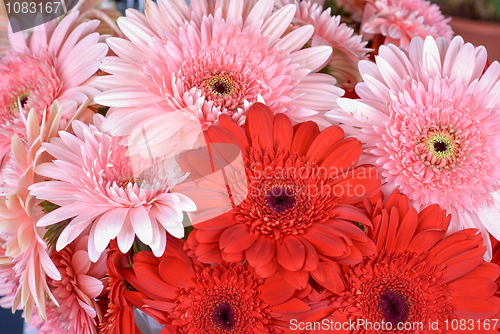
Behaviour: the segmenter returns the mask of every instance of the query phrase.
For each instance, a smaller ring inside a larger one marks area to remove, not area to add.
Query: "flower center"
[[[227,75],[218,75],[210,79],[207,86],[211,93],[221,97],[225,97],[229,95],[233,92],[235,88],[231,78]]]
[[[456,149],[454,143],[453,138],[451,135],[443,133],[436,133],[429,136],[428,143],[427,145],[430,153],[437,158],[441,159],[445,159],[449,158],[454,155]]]
[[[407,321],[409,307],[405,298],[398,291],[387,290],[380,294],[380,299],[378,305],[386,322],[392,323],[393,327],[396,327],[398,323]]]
[[[15,97],[11,107],[10,110],[13,115],[17,115],[19,112],[19,107],[24,108],[28,102],[29,94],[28,92],[24,92]],[[20,106],[19,104],[20,102]]]
[[[258,157],[258,153],[252,153],[246,162],[246,170],[248,189],[248,196],[237,206],[241,214],[237,216],[238,223],[250,225],[251,233],[255,233],[267,235],[279,242],[285,235],[301,233],[307,228],[316,222],[323,222],[331,216],[330,210],[334,208],[336,197],[336,189],[332,180],[323,176],[324,171],[314,163],[306,162],[304,157],[299,157],[297,153],[290,154],[289,151],[277,152],[273,159],[266,157]]]
[[[275,187],[269,191],[265,196],[266,203],[269,208],[276,212],[283,212],[291,208],[295,205],[296,200],[294,195],[288,188],[284,187]]]
[[[264,303],[259,298],[260,293],[259,287],[263,282],[261,278],[256,278],[241,265],[226,264],[202,267],[200,266],[196,268],[198,280],[198,285],[194,289],[190,287],[181,289],[177,304],[172,315],[182,329],[180,332],[188,334],[234,334],[275,333],[271,326],[271,316],[272,306]]]
[[[227,331],[231,331],[235,326],[237,322],[235,318],[235,314],[234,310],[231,305],[227,302],[223,302],[216,307],[213,312],[212,317],[214,324],[222,330]]]

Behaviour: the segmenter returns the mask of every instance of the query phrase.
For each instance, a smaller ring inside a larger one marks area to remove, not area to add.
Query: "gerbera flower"
[[[332,51],[327,45],[302,49],[315,30],[310,26],[306,26],[282,37],[294,17],[296,5],[288,5],[273,13],[273,0],[254,1],[195,1],[189,6],[183,2],[166,0],[159,2],[159,6],[148,0],[145,15],[133,10],[127,11],[127,17],[118,19],[118,24],[129,40],[113,38],[108,39],[109,46],[119,57],[106,57],[101,68],[112,75],[98,80],[105,91],[95,99],[100,104],[113,107],[103,127],[113,135],[126,136],[131,135],[131,144],[143,149],[143,156],[152,152],[154,156],[168,153],[181,141],[191,148],[202,128],[217,123],[220,115],[227,115],[240,125],[244,123],[248,108],[257,101],[265,102],[274,113],[287,113],[294,122],[313,119],[325,126],[330,124],[322,117],[325,112],[336,108],[336,99],[343,94],[342,90],[334,86],[335,79],[325,74],[313,73],[328,60]],[[147,145],[142,138],[144,125],[147,132],[157,134]]]
[[[317,125],[312,122],[302,123],[294,129],[289,118],[283,114],[273,116],[271,110],[260,102],[250,108],[245,128],[246,133],[225,115],[220,117],[220,125],[210,127],[207,131],[208,141],[212,143],[224,142],[238,145],[243,155],[249,195],[242,202],[224,214],[203,222],[193,221],[194,230],[189,235],[187,245],[201,262],[240,261],[247,259],[250,265],[256,268],[258,274],[268,278],[278,271],[289,284],[299,289],[306,288],[310,272],[314,279],[325,285],[336,284],[331,262],[354,264],[374,251],[373,244],[353,221],[362,225],[369,224],[367,217],[352,205],[379,193],[380,182],[374,169],[369,166],[354,167],[361,153],[361,143],[353,138],[344,138],[344,132],[337,126],[332,126],[320,133]],[[205,190],[185,187],[182,191],[196,202],[208,201]],[[216,194],[211,193],[209,198],[218,204],[218,197],[225,197],[227,193]]]
[[[452,18],[445,19],[437,5],[425,0],[367,0],[364,10],[361,29],[364,34],[379,34],[385,37],[384,44],[394,44],[407,49],[413,37],[418,36],[425,38],[428,34],[435,38],[443,37],[450,41],[453,36],[453,32],[448,23]]]
[[[130,249],[136,235],[144,243],[152,248],[155,255],[160,256],[165,248],[167,231],[177,237],[182,237],[184,233],[182,211],[192,211],[196,209],[192,201],[182,194],[169,192],[172,186],[186,178],[173,162],[159,159],[145,160],[136,156],[132,158],[127,155],[127,147],[120,144],[121,137],[113,137],[100,131],[104,117],[95,114],[92,125],[86,125],[79,121],[72,122],[74,135],[60,131],[60,138],[55,138],[45,145],[47,152],[55,157],[55,161],[39,165],[35,172],[54,181],[41,182],[29,187],[32,195],[61,207],[49,213],[38,222],[37,226],[49,226],[67,219],[73,218],[61,233],[57,241],[56,248],[58,252],[76,238],[86,227],[91,225],[88,248],[90,259],[95,262],[108,245],[110,240],[116,238],[121,251],[125,253]]]
[[[356,135],[365,144],[366,150],[381,169],[386,182],[387,192],[397,188],[412,200],[412,205],[421,206],[438,203],[452,215],[451,231],[472,227],[478,228],[486,236],[486,227],[496,238],[500,238],[500,229],[496,219],[500,206],[500,195],[498,191],[500,168],[498,162],[500,143],[500,117],[497,110],[500,106],[500,65],[495,61],[482,75],[487,56],[484,47],[474,48],[470,43],[464,44],[462,37],[455,37],[449,45],[443,38],[436,40],[429,36],[425,41],[417,37],[411,42],[409,56],[393,45],[381,47],[376,63],[360,62],[360,71],[365,81],[355,88],[361,100],[340,99],[339,103],[346,113],[329,114],[332,119],[348,124],[343,126],[348,133]],[[491,248],[488,253],[491,257]]]
[[[135,323],[134,309],[132,305],[127,299],[124,292],[128,290],[129,286],[123,276],[123,270],[131,265],[129,254],[124,254],[120,252],[116,240],[112,240],[108,252],[106,263],[107,268],[108,286],[107,288],[108,292],[107,297],[108,301],[104,316],[99,324],[98,329],[99,334],[135,334],[140,332]]]
[[[23,110],[34,108],[40,121],[43,111],[50,106],[57,99],[63,106],[61,128],[63,129],[74,115],[78,107],[88,99],[92,99],[99,91],[93,85],[91,76],[98,70],[102,58],[106,55],[108,48],[98,33],[92,33],[100,23],[96,20],[87,22],[77,25],[78,12],[68,14],[56,27],[57,19],[35,27],[33,32],[25,39],[23,32],[9,33],[9,37],[12,50],[0,60],[0,158],[10,151],[10,143],[12,135],[17,133],[26,134],[26,130],[23,124]]]
[[[27,188],[38,180],[33,171],[37,164],[44,161],[45,157],[41,149],[43,141],[48,141],[52,136],[56,135],[61,123],[62,107],[55,101],[48,112],[44,112],[41,123],[38,118],[35,109],[31,109],[27,116],[23,120],[27,133],[22,138],[15,133],[12,138],[12,152],[5,167],[2,171],[4,197],[1,197],[0,212],[0,231],[5,237],[5,251],[0,262],[0,275],[7,275],[9,282],[15,286],[12,303],[12,310],[17,309],[20,305],[25,311],[25,317],[29,320],[36,305],[41,317],[45,320],[45,293],[51,298],[54,305],[58,305],[49,288],[46,281],[46,274],[55,281],[62,278],[49,256],[46,242],[42,238],[47,231],[36,227],[36,222],[44,213],[41,206],[41,202],[33,198],[29,193]],[[83,104],[75,114],[79,114],[85,110],[87,104]]]
[[[125,295],[130,297],[142,293],[147,297],[135,298],[135,305],[160,323],[166,326],[162,333],[210,334],[235,333],[289,333],[289,320],[295,318],[302,318],[310,308],[297,297],[296,290],[277,275],[266,279],[259,278],[243,264],[222,262],[214,265],[203,265],[199,262],[188,257],[182,250],[182,240],[169,242],[165,253],[158,259],[150,252],[140,252],[133,257],[133,269],[125,270],[124,275],[127,281],[140,292],[126,291]]]
[[[51,257],[61,276],[61,280],[51,281],[49,285],[60,306],[56,311],[63,328],[67,329],[69,333],[96,334],[97,330],[96,326],[100,318],[102,317],[99,306],[95,299],[100,296],[103,290],[104,286],[101,280],[104,276],[106,272],[106,252],[102,253],[100,259],[95,263],[91,262],[87,251],[88,237],[89,236],[85,235],[78,238],[59,252],[54,253]]]
[[[37,201],[31,199],[26,189],[20,188],[11,192],[5,197],[0,197],[0,230],[6,237],[4,261],[0,262],[0,272],[6,272],[10,277],[15,276],[16,291],[12,303],[13,312],[20,306],[25,310],[25,317],[29,323],[29,320],[36,305],[41,317],[45,319],[45,299],[46,295],[58,305],[46,282],[46,275],[55,280],[61,279],[60,274],[49,257],[46,243],[44,242],[35,226],[36,222],[43,214],[42,209]]]
[[[409,205],[407,198],[395,191],[388,199],[384,207],[380,200],[374,208],[369,202],[366,207],[373,221],[373,228],[368,234],[377,246],[378,254],[365,258],[363,262],[350,268],[345,274],[345,290],[334,297],[330,306],[334,311],[328,319],[337,322],[351,321],[360,325],[362,319],[366,323],[357,331],[345,331],[351,333],[374,333],[380,331],[370,330],[368,323],[386,324],[386,333],[391,326],[391,333],[453,333],[451,324],[453,320],[463,323],[474,321],[476,333],[486,333],[484,320],[495,319],[500,315],[500,298],[495,297],[496,285],[495,280],[500,272],[499,266],[484,261],[482,257],[485,251],[482,238],[476,229],[467,229],[454,233],[443,239],[451,217],[437,205],[431,205],[419,213]],[[397,327],[401,322],[407,326],[405,330]],[[490,326],[495,326],[495,322],[491,321]]]
[[[338,86],[346,90],[352,91],[356,83],[362,80],[361,79],[358,68],[358,62],[363,59],[367,59],[367,53],[371,50],[366,47],[367,41],[362,41],[362,37],[354,33],[354,30],[341,22],[341,15],[331,17],[331,8],[324,10],[322,6],[312,1],[282,0],[278,0],[279,5],[291,3],[295,3],[297,7],[294,24],[301,26],[308,24],[314,26],[314,33],[311,40],[311,47],[324,45],[332,47],[333,52],[322,71],[324,73],[328,73],[336,78]]]

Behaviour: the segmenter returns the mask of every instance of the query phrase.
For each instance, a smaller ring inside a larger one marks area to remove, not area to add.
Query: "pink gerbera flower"
[[[42,318],[46,318],[45,307],[45,299],[46,293],[57,304],[47,285],[46,275],[55,280],[60,279],[60,275],[50,258],[46,242],[42,238],[47,231],[36,227],[36,222],[43,214],[41,203],[30,195],[27,188],[39,179],[32,173],[36,165],[46,159],[45,155],[41,149],[42,143],[57,134],[61,122],[62,108],[56,100],[48,112],[44,112],[41,123],[38,119],[35,109],[31,109],[25,120],[26,136],[21,137],[14,133],[12,139],[12,150],[5,167],[2,171],[2,178],[4,182],[1,189],[6,195],[0,198],[0,234],[5,236],[2,245],[6,250],[1,256],[0,263],[0,276],[7,277],[9,283],[13,284],[12,305],[13,311],[20,306],[25,309],[25,316],[29,322],[35,304]],[[76,113],[82,112],[86,107],[84,103]]]
[[[313,26],[305,26],[283,37],[294,17],[297,5],[291,4],[273,13],[273,0],[251,1],[214,1],[196,0],[189,6],[182,1],[159,0],[159,6],[148,0],[145,15],[133,10],[127,10],[127,18],[119,18],[118,24],[129,40],[114,38],[108,40],[110,47],[119,57],[106,57],[101,68],[112,75],[98,80],[106,92],[97,97],[96,102],[113,107],[103,127],[113,135],[127,136],[131,134],[132,144],[144,147],[139,140],[143,125],[153,133],[161,133],[149,147],[153,153],[165,154],[170,140],[184,134],[193,143],[200,131],[200,121],[203,128],[218,121],[219,115],[224,114],[229,116],[241,126],[244,122],[248,108],[257,101],[265,102],[274,113],[288,113],[294,122],[312,118],[326,127],[329,123],[320,116],[336,107],[336,100],[344,92],[335,86],[335,79],[325,74],[313,73],[328,60],[332,52],[329,46],[321,46],[302,49],[314,32]]]
[[[37,166],[36,173],[53,180],[36,184],[30,187],[31,194],[41,199],[47,200],[61,207],[45,215],[38,223],[38,226],[49,226],[67,219],[73,218],[61,233],[55,247],[59,251],[71,242],[90,225],[91,227],[88,242],[88,250],[91,261],[96,261],[112,239],[117,238],[120,250],[124,253],[130,249],[136,235],[144,243],[150,246],[157,257],[163,253],[166,243],[166,231],[177,237],[182,237],[184,233],[182,222],[183,218],[183,211],[194,211],[196,207],[193,202],[184,195],[170,192],[171,187],[186,177],[175,164],[157,159],[143,160],[137,156],[130,158],[127,154],[127,148],[120,144],[121,137],[113,137],[100,131],[104,116],[94,115],[94,125],[88,126],[79,121],[73,122],[72,127],[75,135],[60,131],[60,138],[54,138],[46,147],[48,153],[55,157],[55,161]]]
[[[9,152],[12,134],[18,133],[25,134],[26,130],[22,123],[23,111],[34,108],[40,117],[44,109],[49,107],[57,99],[64,107],[61,127],[65,127],[68,122],[74,115],[78,106],[82,104],[88,99],[92,99],[99,91],[93,86],[91,77],[98,70],[101,60],[106,54],[108,49],[106,44],[102,42],[103,37],[96,33],[92,33],[100,23],[96,20],[90,21],[77,25],[78,11],[66,16],[59,24],[54,20],[42,25],[35,27],[33,33],[25,39],[23,32],[9,33],[9,37],[12,50],[5,57],[0,60],[0,158]]]
[[[417,207],[438,204],[452,214],[451,230],[473,227],[478,228],[486,236],[485,228],[498,239],[500,235],[500,226],[497,219],[500,209],[500,167],[499,163],[500,151],[500,64],[494,61],[483,74],[487,56],[484,47],[475,48],[469,43],[465,44],[461,37],[455,37],[449,45],[444,38],[435,39],[429,36],[424,41],[417,37],[412,40],[408,55],[393,45],[381,47],[375,63],[360,61],[360,71],[365,81],[355,88],[361,100],[340,99],[339,103],[346,113],[328,115],[333,119],[348,124],[343,126],[349,134],[356,135],[365,143],[366,151],[381,169],[386,182],[386,194],[396,188],[409,197]]]
[[[102,316],[100,308],[95,299],[102,293],[104,286],[101,280],[106,275],[106,252],[102,253],[100,259],[95,263],[91,263],[87,250],[88,236],[86,235],[77,239],[60,251],[52,255],[51,257],[61,276],[61,280],[53,281],[50,284],[51,290],[61,306],[56,311],[63,328],[67,329],[69,333],[88,334],[96,334],[98,321]]]
[[[400,46],[404,48],[408,48],[410,42],[413,37],[418,36],[425,38],[428,34],[436,38],[441,36],[450,41],[453,36],[453,32],[448,23],[452,18],[445,18],[437,5],[425,0],[367,0],[364,10],[363,19],[361,29],[364,34],[380,34],[385,37],[385,45],[391,43]]]

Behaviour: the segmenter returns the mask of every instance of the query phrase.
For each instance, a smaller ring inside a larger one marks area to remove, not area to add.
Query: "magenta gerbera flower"
[[[61,124],[62,130],[74,115],[78,107],[88,99],[92,99],[99,91],[93,85],[91,78],[98,69],[102,58],[106,55],[108,48],[106,44],[101,41],[105,38],[93,32],[99,24],[98,19],[78,24],[78,11],[67,15],[58,25],[56,20],[35,27],[33,32],[26,39],[22,32],[15,33],[9,32],[9,37],[11,49],[0,61],[0,158],[9,152],[12,134],[25,134],[26,130],[22,118],[26,116],[24,112],[34,108],[41,120],[43,111],[50,106],[56,99],[64,106]]]
[[[362,100],[339,99],[339,104],[346,113],[330,114],[331,118],[349,125],[343,125],[347,133],[355,135],[365,144],[366,151],[381,169],[386,182],[385,189],[387,194],[396,188],[409,197],[417,207],[438,204],[452,214],[451,230],[476,227],[486,236],[485,228],[496,237],[500,239],[500,226],[497,219],[500,209],[499,177],[500,137],[500,64],[494,61],[483,74],[487,56],[484,47],[475,48],[469,43],[465,44],[461,37],[455,37],[449,45],[444,38],[434,39],[428,35],[425,41],[418,37],[412,40],[408,55],[393,45],[381,47],[375,63],[362,61],[359,68],[365,82],[356,85],[356,91]]]
[[[441,36],[450,41],[453,36],[453,32],[448,23],[452,18],[445,18],[437,5],[425,0],[367,0],[364,8],[363,19],[361,29],[364,34],[380,34],[385,37],[385,45],[391,43],[408,49],[411,39],[416,36],[423,38],[430,35],[436,38]]]
[[[60,131],[60,138],[54,138],[46,146],[47,152],[54,157],[55,161],[39,165],[34,172],[54,181],[40,182],[30,187],[31,194],[61,207],[49,213],[38,221],[37,226],[49,226],[68,219],[72,219],[61,233],[57,241],[56,250],[59,251],[71,242],[89,226],[91,226],[88,242],[88,251],[91,261],[96,261],[112,239],[117,238],[120,250],[124,253],[130,249],[136,235],[144,243],[150,246],[156,256],[161,256],[166,246],[166,231],[177,237],[183,237],[184,231],[182,223],[184,211],[194,211],[196,207],[193,202],[184,195],[170,192],[171,188],[185,177],[182,171],[173,162],[157,160],[144,160],[137,156],[131,157],[127,156],[127,148],[120,144],[121,137],[113,137],[100,131],[104,116],[94,115],[94,125],[88,126],[77,120],[72,125],[75,135]]]
[[[99,103],[113,107],[102,128],[114,135],[126,136],[132,134],[132,144],[141,146],[140,140],[143,124],[150,133],[161,133],[149,147],[150,151],[164,154],[171,138],[184,134],[193,142],[200,131],[200,121],[203,128],[218,121],[220,114],[228,115],[241,126],[244,122],[247,110],[255,101],[265,102],[274,113],[288,113],[294,122],[313,119],[326,126],[330,123],[320,116],[336,107],[336,100],[344,91],[334,86],[335,79],[325,74],[313,73],[330,58],[332,50],[327,45],[302,49],[314,32],[313,26],[306,26],[284,36],[294,17],[297,5],[291,4],[273,13],[273,0],[237,2],[196,0],[189,6],[182,2],[159,1],[159,6],[148,0],[145,15],[133,10],[127,10],[127,17],[118,19],[118,24],[129,40],[114,38],[108,39],[109,46],[119,57],[106,57],[101,68],[112,75],[98,80],[106,92],[95,98]],[[193,124],[198,126],[192,133]]]

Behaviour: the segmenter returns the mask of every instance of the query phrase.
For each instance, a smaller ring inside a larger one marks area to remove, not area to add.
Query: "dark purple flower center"
[[[406,298],[396,291],[387,290],[380,294],[379,304],[378,304],[383,316],[384,320],[393,324],[393,329],[399,322],[405,322],[408,316],[409,310],[408,304]]]
[[[433,143],[434,149],[437,152],[446,152],[448,148],[448,144],[442,141],[437,141]]]
[[[269,208],[276,212],[283,212],[293,207],[296,201],[294,194],[290,190],[286,188],[279,187],[275,187],[267,193],[265,197],[267,205]]]
[[[223,302],[217,306],[214,310],[212,316],[213,323],[222,330],[226,331],[230,331],[236,326],[236,322],[235,313],[233,307],[227,302]]]
[[[213,77],[209,82],[208,86],[211,92],[216,95],[221,97],[225,97],[229,95],[233,92],[234,88],[234,86],[229,76],[225,75],[220,75]]]

